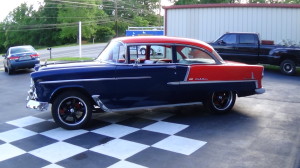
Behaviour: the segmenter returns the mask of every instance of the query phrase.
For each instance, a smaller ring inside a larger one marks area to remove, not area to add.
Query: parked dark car
[[[262,66],[228,62],[223,61],[221,57],[216,53],[212,47],[201,41],[184,38],[166,37],[155,37],[147,36],[145,37],[129,37],[117,38],[111,41],[95,61],[91,62],[49,65],[40,67],[38,71],[31,74],[31,85],[28,95],[28,100],[27,107],[42,110],[46,110],[50,102],[52,105],[52,115],[56,123],[62,127],[68,129],[77,129],[86,125],[91,118],[91,114],[99,107],[103,113],[121,109],[125,109],[166,106],[173,106],[203,102],[209,111],[219,113],[229,112],[235,104],[236,95],[240,97],[263,93],[264,90],[262,86],[263,68]],[[159,54],[150,54],[151,47],[161,47],[163,51]],[[145,56],[134,50],[138,50],[142,46],[146,46],[146,51]]]
[[[19,69],[35,68],[34,67],[35,65],[40,63],[39,55],[35,49],[31,46],[29,45],[25,45],[27,46],[18,46],[10,47],[5,55],[3,55],[4,59],[3,61],[5,72],[6,72],[10,75],[11,74],[15,71]]]
[[[281,72],[287,75],[294,75],[296,72],[296,67],[300,65],[300,47],[290,47],[279,45],[274,45],[268,41],[260,40],[258,33],[227,33],[218,38],[214,43],[210,43],[214,48],[221,56],[224,60],[228,60],[242,62],[250,64],[259,64],[257,63],[266,64],[280,66]]]

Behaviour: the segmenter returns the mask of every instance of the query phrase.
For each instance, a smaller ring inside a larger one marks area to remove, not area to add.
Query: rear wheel
[[[63,128],[68,129],[78,129],[82,128],[88,123],[91,118],[92,112],[92,106],[90,101],[87,96],[86,96],[79,92],[69,91],[67,91],[57,96],[53,102],[52,107],[52,114],[53,118],[57,124]]]
[[[295,62],[289,59],[285,59],[287,60],[282,61],[280,65],[280,68],[281,72],[287,75],[294,75],[296,72],[296,66]]]
[[[233,107],[235,103],[236,98],[236,94],[234,92],[230,91],[217,91],[219,92],[215,92],[211,93],[205,103],[206,108],[212,112],[215,113],[225,113],[230,111]]]
[[[146,53],[146,49],[142,48],[141,50],[140,48],[140,53],[143,55],[147,54]]]
[[[8,75],[9,75],[13,74],[14,70],[9,67],[7,67],[7,71]]]

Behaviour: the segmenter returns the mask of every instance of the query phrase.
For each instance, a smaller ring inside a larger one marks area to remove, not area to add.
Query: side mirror
[[[227,43],[222,40],[218,40],[218,44],[221,45],[225,45]]]

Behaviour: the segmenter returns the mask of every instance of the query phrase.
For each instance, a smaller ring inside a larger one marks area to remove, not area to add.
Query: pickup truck
[[[281,72],[287,75],[294,75],[296,72],[296,67],[300,65],[300,47],[290,47],[279,45],[275,45],[270,41],[260,41],[259,34],[255,33],[226,33],[215,41],[209,44],[213,46],[215,50],[219,53],[224,60],[236,61],[251,64],[266,64],[275,65],[280,67]]]

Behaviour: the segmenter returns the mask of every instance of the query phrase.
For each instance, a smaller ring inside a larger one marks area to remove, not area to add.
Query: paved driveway
[[[267,91],[265,94],[242,98],[238,98],[232,113],[221,115],[213,115],[208,113],[200,106],[189,106],[177,108],[148,109],[137,111],[126,111],[117,113],[99,114],[94,115],[92,124],[85,129],[72,131],[65,130],[58,128],[51,118],[49,111],[41,113],[25,109],[25,102],[26,94],[29,84],[29,71],[22,71],[10,76],[0,71],[0,91],[2,95],[0,103],[0,167],[104,167],[121,167],[140,168],[144,167],[167,168],[171,167],[236,168],[299,168],[300,134],[300,118],[299,114],[300,104],[300,76],[284,76],[278,72],[266,71],[263,84]]]

